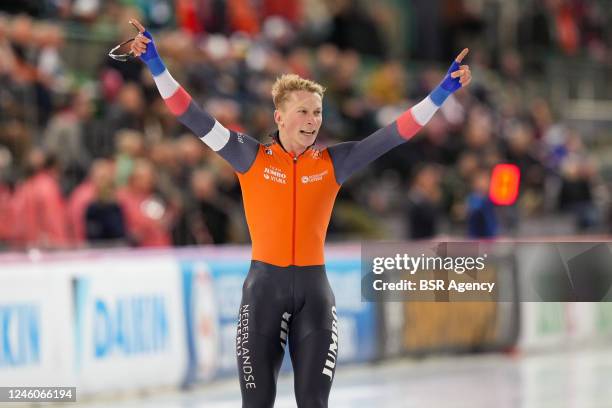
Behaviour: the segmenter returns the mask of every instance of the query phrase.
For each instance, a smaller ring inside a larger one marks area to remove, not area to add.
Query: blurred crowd
[[[63,52],[68,42],[66,22],[77,22],[89,33],[111,32],[115,44],[135,34],[127,19],[138,18],[153,31],[158,49],[170,72],[200,104],[225,126],[267,142],[274,127],[270,89],[276,77],[289,71],[317,80],[328,88],[324,100],[324,123],[317,143],[323,145],[361,139],[388,123],[427,95],[441,79],[455,54],[448,55],[443,36],[421,47],[433,53],[414,53],[414,59],[392,53],[393,0],[377,11],[352,0],[330,2],[322,0],[284,1],[214,0],[139,1],[49,0],[37,2],[7,2],[3,11],[31,14],[0,14],[0,245],[10,249],[36,248],[59,249],[104,245],[156,246],[243,243],[249,240],[243,213],[239,185],[231,167],[180,124],[165,107],[145,66],[139,60],[115,61],[101,54],[88,76],[74,70]],[[424,239],[443,234],[480,238],[520,234],[523,225],[551,213],[570,218],[573,232],[610,233],[610,195],[580,131],[566,125],[546,98],[538,95],[538,78],[525,66],[523,53],[502,46],[497,57],[474,46],[468,58],[474,79],[470,87],[449,98],[441,110],[413,140],[391,151],[345,184],[339,195],[328,233],[331,240],[375,238]],[[564,34],[551,35],[563,53],[574,40],[595,50],[593,58],[610,59],[593,5],[598,2],[549,0],[526,12],[517,22],[530,22],[541,13]],[[512,207],[495,207],[488,195],[491,170],[498,163],[513,163],[521,170],[520,197]],[[450,28],[446,35],[474,31],[474,2],[465,1],[461,10],[466,18]],[[438,21],[453,9],[444,2],[412,2],[414,9],[432,7]],[[428,35],[429,24],[417,23],[415,38]],[[543,33],[535,31],[520,41],[535,42]],[[580,6],[583,13],[564,13],[565,8]]]

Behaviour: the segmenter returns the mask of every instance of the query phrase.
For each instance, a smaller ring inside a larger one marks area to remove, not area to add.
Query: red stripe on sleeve
[[[397,120],[397,125],[399,134],[405,139],[408,140],[422,128],[415,120],[412,114],[412,110],[410,109],[402,114]]]
[[[187,109],[192,99],[190,95],[180,86],[175,93],[170,97],[165,100],[166,104],[170,110],[175,116],[179,116],[183,114]]]

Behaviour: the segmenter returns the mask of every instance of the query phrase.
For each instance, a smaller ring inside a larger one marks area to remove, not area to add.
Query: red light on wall
[[[510,164],[498,164],[493,169],[489,189],[489,196],[492,202],[497,205],[510,205],[514,204],[518,196],[520,177],[520,170],[516,165]]]

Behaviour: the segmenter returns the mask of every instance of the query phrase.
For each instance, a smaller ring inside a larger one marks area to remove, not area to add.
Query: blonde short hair
[[[285,74],[277,78],[272,88],[272,94],[274,105],[278,110],[284,102],[288,99],[290,93],[296,91],[306,91],[318,94],[322,99],[326,89],[318,83],[309,79],[305,79],[295,74]]]

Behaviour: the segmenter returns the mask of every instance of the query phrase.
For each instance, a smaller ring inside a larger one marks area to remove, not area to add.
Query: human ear
[[[274,119],[279,128],[280,127],[283,125],[283,119],[280,110],[276,109],[274,112]]]

